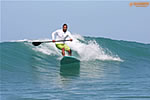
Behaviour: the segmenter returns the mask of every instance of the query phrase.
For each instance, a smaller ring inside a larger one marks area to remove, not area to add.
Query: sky
[[[123,40],[140,42],[145,43],[150,43],[150,6],[146,7],[136,7],[134,6],[130,7],[129,4],[131,1],[108,0],[106,1],[100,0],[102,1],[62,1],[64,0],[56,1],[42,1],[38,0],[34,1],[26,1],[22,0],[18,1],[7,1],[2,0],[1,3],[1,29],[0,27],[1,33],[1,37],[0,41],[18,40],[27,39],[43,39],[47,38],[51,39],[51,33],[57,29],[60,29],[64,23],[68,24],[69,31],[74,34],[79,34],[83,36],[100,37],[109,38],[119,40]]]

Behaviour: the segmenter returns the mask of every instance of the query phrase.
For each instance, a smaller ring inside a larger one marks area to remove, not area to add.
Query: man
[[[69,36],[70,39],[68,40],[72,41],[73,38],[72,37],[70,32],[68,31],[67,30],[68,27],[67,24],[63,24],[63,25],[62,29],[59,29],[53,32],[52,35],[52,41],[55,42],[55,38],[56,36],[56,40],[66,40]],[[72,52],[70,48],[70,47],[65,44],[65,41],[62,42],[56,43],[56,47],[61,50],[62,50],[62,55],[65,56],[65,51],[67,51],[71,57],[72,53]]]

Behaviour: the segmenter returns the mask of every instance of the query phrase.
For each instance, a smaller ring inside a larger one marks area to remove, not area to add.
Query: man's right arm
[[[52,41],[55,42],[55,35],[57,34],[57,30],[53,32],[52,35]]]

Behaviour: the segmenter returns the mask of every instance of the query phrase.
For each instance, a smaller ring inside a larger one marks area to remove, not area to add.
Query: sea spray
[[[101,60],[105,60],[120,61],[124,61],[117,55],[112,54],[110,50],[106,49],[107,48],[103,49],[95,40],[85,40],[81,35],[77,34],[76,34],[74,35],[73,36],[73,41],[71,42],[72,41],[67,41],[66,44],[75,52],[77,52],[77,55],[73,55],[73,56],[77,56],[82,61],[86,61]],[[30,43],[28,43],[32,49],[32,50],[43,53],[44,54],[54,56],[58,56],[58,59],[62,59],[61,50],[57,49],[54,43],[52,42],[50,43],[42,43],[42,44],[38,46],[34,46]],[[38,39],[40,40],[33,40],[31,41],[30,39],[30,42],[37,41],[35,42],[42,41],[51,41],[48,39],[42,39],[44,40]],[[67,55],[68,55],[67,51],[66,54]]]
[[[97,60],[109,60],[120,61],[124,61],[120,59],[118,55],[113,55],[110,50],[106,49],[108,50],[105,49],[105,50],[101,47],[100,46],[95,40],[93,40],[85,41],[84,37],[83,37],[79,35],[73,35],[74,39],[74,41],[70,43],[67,42],[68,45],[75,51],[79,54],[80,58],[80,60],[84,61]],[[80,40],[83,41],[85,42],[80,42]],[[107,53],[105,52],[106,50],[107,52]]]

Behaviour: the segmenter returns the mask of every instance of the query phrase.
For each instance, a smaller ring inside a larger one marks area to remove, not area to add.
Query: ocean
[[[78,35],[74,35],[73,42],[65,42],[69,45],[73,52],[73,56],[77,57],[80,61],[79,65],[74,63],[65,65],[60,65],[60,61],[62,58],[61,51],[56,48],[54,43],[44,43],[38,46],[33,46],[32,43],[34,41],[45,41],[49,39],[29,40],[21,40],[2,42],[0,44],[0,100],[150,100],[150,44],[118,40],[114,40],[106,38],[98,37],[87,37]]]

